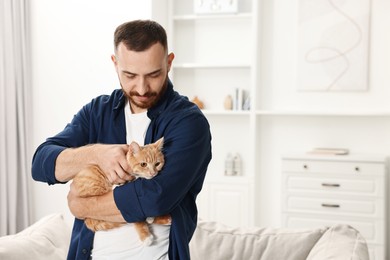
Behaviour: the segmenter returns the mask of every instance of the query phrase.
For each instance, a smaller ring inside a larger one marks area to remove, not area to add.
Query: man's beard
[[[130,102],[131,105],[141,109],[148,109],[152,107],[157,104],[157,103],[165,92],[167,88],[168,82],[168,77],[167,77],[163,84],[163,85],[159,93],[150,91],[146,92],[144,95],[140,95],[139,93],[135,91],[131,91],[130,93],[127,93],[124,89],[120,80],[119,80],[122,90],[124,94]],[[132,97],[136,97],[134,96],[154,97],[148,102],[147,103],[143,102],[138,102]]]

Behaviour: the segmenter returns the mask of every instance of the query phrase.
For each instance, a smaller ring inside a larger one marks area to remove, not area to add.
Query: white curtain
[[[16,233],[26,227],[29,223],[29,215],[30,217],[28,194],[29,194],[30,168],[30,161],[29,157],[31,104],[30,100],[31,94],[29,68],[29,30],[28,0],[0,0],[0,236]]]

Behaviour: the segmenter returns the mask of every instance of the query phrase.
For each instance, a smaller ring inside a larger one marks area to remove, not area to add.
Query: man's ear
[[[116,57],[113,53],[111,56],[111,59],[114,64],[115,66],[117,62]]]
[[[169,52],[167,59],[168,57],[168,72],[170,71],[172,63],[175,57],[174,53],[172,51],[170,54]]]
[[[117,60],[115,55],[113,55],[115,54],[111,55],[111,59],[114,65],[116,71],[118,72],[117,65]]]

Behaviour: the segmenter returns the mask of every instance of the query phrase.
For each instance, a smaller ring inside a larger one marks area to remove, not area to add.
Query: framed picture
[[[323,91],[363,91],[368,89],[369,34],[370,8],[370,0],[299,0],[298,14],[297,71],[297,82],[298,90]]]
[[[229,13],[237,13],[238,8],[238,4],[237,1],[239,0],[194,0],[194,13],[197,14],[208,14]]]

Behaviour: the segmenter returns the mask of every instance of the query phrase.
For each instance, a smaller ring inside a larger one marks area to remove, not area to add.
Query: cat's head
[[[127,158],[128,162],[132,169],[134,176],[143,178],[150,179],[157,175],[164,165],[164,156],[162,152],[164,138],[162,137],[154,143],[149,144],[144,146],[139,146],[137,142],[132,142],[129,146],[129,150],[127,154]]]

